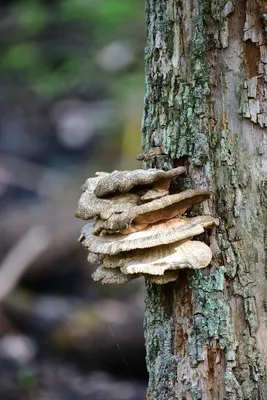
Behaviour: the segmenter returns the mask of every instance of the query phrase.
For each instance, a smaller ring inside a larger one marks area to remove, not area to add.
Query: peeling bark
[[[166,169],[186,164],[189,175],[183,178],[195,188],[210,189],[214,194],[204,207],[205,213],[220,216],[220,226],[208,240],[215,253],[210,267],[202,271],[181,272],[178,281],[161,287],[147,282],[145,326],[148,371],[150,376],[147,399],[152,400],[176,399],[183,400],[267,399],[267,377],[266,372],[267,350],[266,299],[267,213],[267,59],[266,3],[260,0],[241,0],[237,1],[215,0],[146,0],[147,27],[146,66],[146,87],[143,129],[143,151],[144,167],[154,166]]]

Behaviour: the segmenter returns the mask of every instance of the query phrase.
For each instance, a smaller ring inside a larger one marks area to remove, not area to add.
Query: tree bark
[[[147,399],[152,400],[175,399],[184,400],[267,399],[267,381],[266,366],[267,352],[266,287],[267,225],[267,60],[266,3],[262,0],[146,0],[147,30],[147,44],[145,52],[146,68],[146,87],[143,129],[143,151],[144,167],[158,167],[166,169],[186,164],[192,187],[211,189],[213,196],[203,207],[205,214],[217,215],[220,219],[220,226],[207,239],[213,251],[212,265],[201,271],[182,271],[177,282],[161,286],[147,283],[145,330],[149,383]]]

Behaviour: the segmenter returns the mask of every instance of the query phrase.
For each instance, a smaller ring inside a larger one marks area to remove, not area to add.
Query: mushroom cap
[[[117,284],[121,285],[127,283],[133,279],[140,277],[138,274],[134,275],[126,275],[122,273],[119,269],[108,269],[103,266],[99,266],[96,270],[92,275],[92,277],[95,282],[99,282],[99,281],[103,284]],[[178,277],[178,271],[167,271],[164,275],[160,276],[147,275],[146,278],[153,283],[160,284],[164,284],[175,281]]]
[[[97,177],[88,178],[85,182],[81,187],[82,191],[84,192],[81,196],[78,203],[78,208],[75,214],[76,218],[88,219],[92,218],[89,214],[93,214],[91,204],[95,205],[96,201],[96,196],[94,195],[94,191],[100,179],[102,179],[102,176],[95,176]],[[108,200],[104,200],[101,206],[101,209],[106,206],[107,208],[109,204]]]
[[[96,236],[92,234],[93,228],[93,224],[91,223],[87,224],[82,228],[80,240],[85,247],[90,251],[94,253],[107,254],[113,255],[124,251],[128,251],[136,249],[148,248],[176,242],[198,235],[204,232],[204,228],[214,225],[218,225],[218,220],[210,216],[199,216],[192,218],[176,218],[147,227],[145,230],[126,235],[118,234],[106,236]]]
[[[97,216],[104,220],[106,220],[114,214],[116,215],[127,211],[136,206],[140,199],[139,195],[133,193],[129,193],[116,196],[112,198],[108,199],[97,198],[94,194],[87,190],[85,190],[80,199],[78,203],[78,209],[76,212],[75,216],[86,220],[91,219]]]
[[[121,271],[126,274],[135,274],[164,275],[165,271],[170,270],[184,269],[185,268],[198,269],[205,268],[210,262],[212,258],[212,253],[210,248],[203,242],[186,240],[182,243],[175,243],[168,245],[155,247],[144,251],[139,250],[138,254],[133,257],[128,257],[128,259],[121,259],[124,264],[121,268]],[[105,262],[104,260],[105,265],[108,266]]]
[[[105,197],[117,192],[124,193],[129,192],[133,188],[137,186],[143,186],[152,185],[154,182],[166,180],[165,185],[162,181],[163,186],[168,188],[170,181],[177,176],[184,173],[187,170],[183,167],[179,167],[168,171],[166,171],[155,169],[146,169],[148,170],[139,169],[131,171],[115,171],[108,175],[101,178],[97,185],[95,189],[95,195],[98,197]]]
[[[210,198],[211,192],[201,189],[189,189],[177,194],[169,194],[171,181],[177,176],[185,173],[186,168],[179,167],[168,171],[155,169],[127,171],[115,171],[110,174],[103,172],[97,173],[96,177],[88,179],[82,187],[83,193],[79,201],[76,216],[86,220],[94,219],[83,227],[79,240],[88,251],[88,262],[98,266],[91,278],[104,284],[123,284],[142,275],[152,283],[163,284],[177,280],[179,273],[179,269],[188,268],[194,269],[205,268],[210,262],[212,258],[212,252],[205,243],[190,239],[202,233],[205,229],[218,224],[218,219],[208,216],[199,216],[191,218],[181,217],[189,207]]]
[[[101,176],[97,176],[89,178],[88,178],[82,186],[81,188],[83,191],[87,191],[89,193],[93,194],[95,189],[97,185],[97,184],[102,178],[103,176],[99,175]]]
[[[196,190],[190,189],[177,194],[168,195],[141,205],[137,205],[138,200],[136,200],[136,205],[134,205],[134,201],[130,204],[125,204],[125,209],[122,210],[123,206],[120,208],[121,212],[112,212],[109,218],[100,220],[97,223],[97,232],[104,230],[108,232],[118,232],[128,228],[132,224],[134,230],[144,229],[144,226],[150,224],[163,220],[167,220],[182,214],[191,206],[209,198],[211,193],[209,191],[202,189]],[[96,214],[97,206],[93,209]],[[137,229],[140,224],[141,228]],[[89,206],[85,205],[84,208]],[[137,228],[135,229],[135,224]]]
[[[195,190],[197,189],[189,189],[185,191],[177,194],[169,195],[142,205],[135,208],[138,213],[133,219],[133,222],[140,223],[153,223],[165,219],[169,219],[174,217],[178,215],[182,215],[189,207],[193,205],[203,201],[209,198],[212,193],[208,191],[203,189]]]
[[[108,269],[103,266],[99,266],[96,270],[92,275],[93,280],[97,282],[97,281],[101,281],[102,284],[124,284],[137,277],[138,276],[130,275],[126,275],[121,272],[120,269]]]
[[[94,265],[99,266],[103,264],[103,258],[104,256],[100,254],[93,253],[89,251],[87,259],[88,263]]]

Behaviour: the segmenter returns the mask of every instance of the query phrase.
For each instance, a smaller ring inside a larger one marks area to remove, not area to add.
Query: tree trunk
[[[267,53],[266,38],[267,7],[263,0],[146,0],[147,26],[145,111],[143,125],[143,149],[144,167],[160,167],[165,169],[186,164],[192,187],[211,189],[213,193],[212,199],[203,206],[205,214],[217,215],[220,219],[220,226],[208,239],[214,255],[211,266],[203,270],[182,272],[175,283],[159,286],[147,283],[145,326],[147,365],[150,376],[147,399],[152,400],[173,399],[184,400],[267,399],[267,381],[266,366],[267,352],[266,287],[267,213]]]

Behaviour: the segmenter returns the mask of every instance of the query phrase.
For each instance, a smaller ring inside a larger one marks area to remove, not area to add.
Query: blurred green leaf
[[[124,75],[123,75],[115,81],[113,85],[112,86],[113,92],[113,96],[118,98],[127,100],[132,99],[138,96],[140,96],[140,93],[143,93],[144,89],[144,74],[139,72],[138,72],[130,74]]]
[[[26,2],[15,4],[14,10],[18,25],[18,28],[21,30],[22,34],[35,34],[39,32],[44,28],[47,21],[47,17],[48,17],[46,9],[42,3],[37,1],[26,1]]]
[[[38,74],[38,76],[33,77],[31,85],[32,89],[41,97],[45,98],[49,98],[54,97],[60,94],[64,94],[69,87],[69,81],[58,71],[51,72],[53,71],[47,70],[49,71]]]
[[[9,47],[5,54],[2,57],[0,61],[0,66],[5,69],[19,70],[23,69],[36,67],[40,61],[39,57],[40,57],[38,49],[36,44],[32,43],[25,42],[23,43],[16,44],[11,47]]]
[[[18,372],[18,382],[20,386],[21,387],[26,390],[33,389],[38,387],[38,383],[36,373],[30,369],[25,367],[26,368],[21,368]]]
[[[127,19],[132,16],[133,11],[134,7],[134,2],[129,0],[117,1],[119,0],[103,0],[101,1],[97,1],[94,5],[96,14],[99,19],[103,21],[107,21],[112,24],[122,20]]]
[[[60,7],[65,16],[69,19],[79,19],[83,20],[86,19],[99,22],[103,24],[112,24],[132,17],[134,9],[136,8],[135,2],[131,0],[65,0],[61,0]]]
[[[91,6],[92,0],[62,0],[59,5],[61,11],[65,17],[66,18],[70,20],[87,20],[91,18],[92,14],[91,10]]]
[[[100,48],[111,42],[132,34],[132,21],[138,20],[143,12],[143,0],[59,0],[55,3],[51,3],[44,0],[14,0],[10,7],[14,18],[17,23],[16,29],[9,35],[9,39],[2,51],[0,62],[1,73],[11,78],[16,76],[16,81],[23,86],[28,86],[42,97],[51,98],[63,95],[82,82],[89,84],[98,81],[105,85],[108,91],[112,91],[117,98],[128,97],[133,97],[138,90],[143,90],[143,81],[136,76],[140,70],[139,66],[135,65],[133,70],[111,77],[102,73],[96,65],[95,57]],[[55,41],[53,41],[54,35],[58,35]]]

